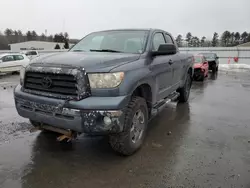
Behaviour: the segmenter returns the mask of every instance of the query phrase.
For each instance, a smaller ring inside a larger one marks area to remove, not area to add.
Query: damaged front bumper
[[[200,79],[204,77],[205,75],[205,69],[199,68],[195,68],[194,71],[194,76],[193,74],[194,79]]]
[[[15,104],[19,115],[23,117],[28,118],[39,123],[67,130],[75,131],[80,133],[95,134],[99,135],[101,134],[118,133],[123,131],[124,119],[124,110],[126,106],[130,99],[130,96],[108,97],[89,97],[79,101],[68,101],[62,108],[61,104],[65,102],[64,100],[45,97],[31,94],[21,91],[21,86],[19,85],[14,89]]]

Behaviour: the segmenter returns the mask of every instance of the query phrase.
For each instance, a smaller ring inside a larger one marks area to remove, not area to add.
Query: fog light
[[[110,125],[112,122],[110,118],[106,116],[103,118],[103,120],[106,125]]]

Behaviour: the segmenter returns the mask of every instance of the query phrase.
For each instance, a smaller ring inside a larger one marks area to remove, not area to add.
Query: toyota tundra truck
[[[55,132],[62,134],[60,138],[72,138],[72,135],[78,135],[83,133],[87,135],[107,135],[111,146],[115,151],[123,155],[132,155],[142,146],[147,130],[148,122],[166,107],[167,103],[171,101],[188,102],[193,75],[193,55],[180,53],[174,39],[170,33],[159,29],[123,29],[121,30],[109,30],[90,33],[67,52],[45,54],[33,59],[29,65],[20,70],[20,83],[14,90],[14,96],[16,108],[19,115],[30,120],[31,124],[38,129]]]

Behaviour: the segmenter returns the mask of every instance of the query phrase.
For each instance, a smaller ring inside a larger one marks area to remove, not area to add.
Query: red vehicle
[[[194,58],[194,79],[197,80],[203,81],[205,77],[207,77],[208,76],[209,66],[208,62],[204,56],[202,55],[195,55]]]

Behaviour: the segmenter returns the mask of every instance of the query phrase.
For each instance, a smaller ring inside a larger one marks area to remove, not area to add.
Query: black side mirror
[[[172,55],[177,53],[177,49],[175,45],[173,44],[161,44],[158,49],[157,51],[153,51],[152,54],[153,56],[166,55]]]
[[[218,55],[216,58],[217,59],[219,59]]]

